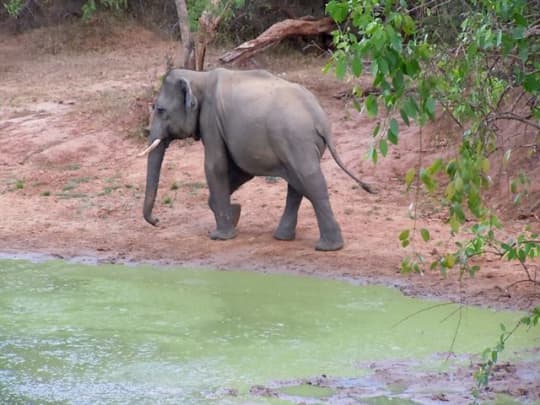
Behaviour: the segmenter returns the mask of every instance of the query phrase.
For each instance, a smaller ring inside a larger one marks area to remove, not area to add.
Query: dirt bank
[[[482,269],[473,280],[466,276],[462,281],[455,272],[444,279],[437,271],[404,276],[399,274],[400,261],[408,252],[400,248],[397,236],[401,230],[412,226],[407,209],[413,197],[404,193],[403,173],[417,158],[416,129],[402,128],[403,143],[376,166],[364,159],[374,122],[355,110],[348,98],[341,97],[350,86],[321,73],[325,57],[263,56],[258,61],[259,65],[293,81],[303,84],[315,93],[330,116],[337,148],[347,166],[377,188],[377,196],[359,190],[326,153],[322,166],[329,184],[331,200],[346,241],[346,247],[339,252],[321,253],[313,249],[318,233],[312,208],[306,203],[302,205],[296,241],[283,242],[271,238],[284,206],[286,186],[282,180],[258,178],[243,186],[233,198],[243,206],[238,238],[225,242],[210,241],[207,234],[214,226],[213,216],[207,206],[207,190],[203,170],[202,144],[197,142],[177,142],[170,147],[166,157],[155,214],[160,218],[160,225],[154,228],[144,222],[141,211],[147,161],[134,157],[145,145],[144,138],[136,136],[138,119],[146,106],[146,96],[164,70],[166,55],[172,54],[179,59],[176,45],[139,28],[128,26],[105,42],[77,41],[77,51],[65,45],[57,55],[48,52],[49,31],[39,31],[16,37],[3,36],[0,40],[0,211],[0,251],[6,253],[34,252],[57,255],[62,257],[89,256],[112,262],[132,261],[165,263],[315,274],[327,277],[344,277],[364,282],[396,285],[408,294],[460,301],[473,304],[526,309],[539,304],[538,290],[529,283],[510,284],[525,278],[520,266],[495,260],[482,262]],[[420,209],[419,226],[428,226],[435,241],[424,249],[428,259],[454,245],[442,220],[444,214],[425,203]],[[510,223],[515,229],[537,219],[528,218]],[[216,60],[217,51],[209,60]]]

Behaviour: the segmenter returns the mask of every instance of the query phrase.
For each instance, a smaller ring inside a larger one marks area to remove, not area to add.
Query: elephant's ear
[[[184,100],[184,103],[186,110],[193,110],[197,108],[198,101],[194,94],[193,94],[190,82],[184,78],[179,78],[179,85],[182,96]]]

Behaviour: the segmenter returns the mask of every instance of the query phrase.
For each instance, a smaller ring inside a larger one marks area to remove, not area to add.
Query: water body
[[[356,377],[370,372],[357,368],[358,362],[398,359],[424,359],[426,367],[438,367],[440,360],[431,360],[434,353],[448,351],[458,320],[455,304],[422,312],[402,323],[403,318],[437,303],[404,297],[398,290],[375,286],[358,286],[345,282],[289,275],[115,265],[94,266],[55,261],[36,263],[19,260],[0,260],[0,398],[9,403],[175,403],[288,403],[251,393],[249,388],[274,382],[324,375],[335,377]],[[498,312],[476,308],[463,308],[460,329],[454,348],[455,353],[478,353],[495,343],[501,322],[512,327],[523,314],[512,312]],[[540,345],[539,330],[521,331],[509,341],[506,353]],[[329,394],[323,390],[312,396],[323,396]],[[291,387],[293,394],[302,388]]]

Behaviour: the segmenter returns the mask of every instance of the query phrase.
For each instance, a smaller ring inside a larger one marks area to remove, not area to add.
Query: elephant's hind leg
[[[330,201],[327,197],[326,199],[312,200],[312,202],[316,215],[320,231],[320,238],[315,247],[316,250],[325,251],[333,251],[342,249],[344,245],[340,227],[336,221],[330,205]]]
[[[325,251],[332,251],[341,249],[344,245],[341,230],[334,216],[330,203],[326,180],[319,166],[314,170],[312,165],[308,170],[298,172],[295,177],[297,177],[292,183],[295,189],[302,193],[305,197],[309,199],[313,206],[319,227],[320,234],[320,238],[316,245],[316,250]],[[294,184],[298,181],[298,185]]]
[[[303,196],[289,184],[288,186],[285,210],[282,216],[279,224],[273,236],[279,240],[295,240],[295,231],[297,223],[298,212]]]

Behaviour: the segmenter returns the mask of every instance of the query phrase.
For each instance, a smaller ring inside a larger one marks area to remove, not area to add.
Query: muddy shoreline
[[[355,285],[377,285],[397,289],[404,295],[434,301],[450,302],[498,310],[517,310],[522,311],[527,310],[518,305],[514,305],[510,302],[502,302],[498,299],[492,302],[481,296],[476,299],[466,296],[464,291],[453,292],[448,290],[445,295],[412,285],[409,278],[398,274],[394,277],[387,277],[365,276],[348,272],[337,274],[318,268],[314,265],[300,266],[276,266],[271,263],[251,263],[251,265],[238,266],[227,262],[219,262],[214,259],[198,260],[180,260],[172,258],[150,259],[135,259],[122,255],[117,256],[98,252],[90,252],[86,251],[82,254],[52,249],[38,250],[30,252],[25,252],[18,250],[0,250],[0,260],[5,259],[25,260],[33,262],[42,262],[52,260],[59,260],[88,265],[114,264],[130,266],[154,266],[160,268],[170,268],[211,269],[222,271],[253,271],[264,274],[286,274],[298,276],[305,276],[331,280],[341,281]]]

